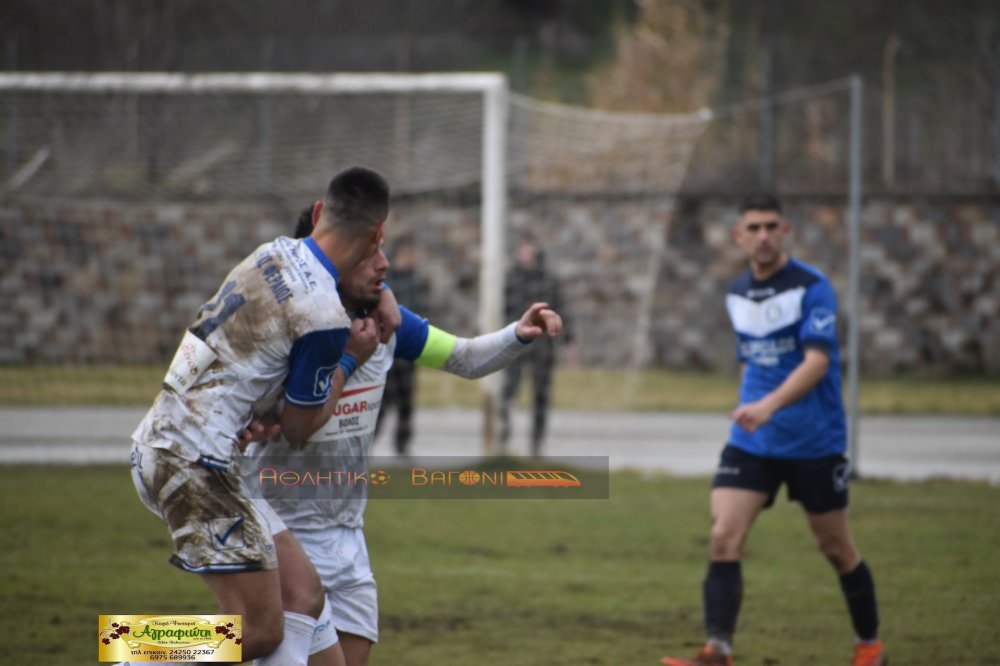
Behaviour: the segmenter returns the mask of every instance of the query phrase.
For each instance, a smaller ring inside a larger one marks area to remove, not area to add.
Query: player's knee
[[[325,593],[320,582],[317,577],[310,577],[282,588],[282,602],[284,609],[312,617],[317,619],[323,611]]]
[[[746,532],[733,525],[716,521],[712,526],[710,545],[710,557],[714,560],[735,560],[740,558]]]
[[[261,657],[269,655],[278,649],[283,640],[284,632],[284,618],[280,612],[276,614],[267,614],[255,618],[245,617],[244,629],[243,658],[247,659]]]
[[[317,585],[314,589],[310,591],[308,602],[309,609],[308,616],[318,619],[321,615],[323,610],[325,599],[325,592],[321,585]]]
[[[244,611],[243,618],[243,658],[248,660],[252,658],[264,657],[274,652],[285,638],[285,615],[279,604],[269,605],[251,602]]]
[[[838,551],[824,550],[823,553],[830,564],[835,570],[839,572],[845,570],[847,565],[847,558],[844,553]]]
[[[289,547],[283,536],[287,533],[283,533],[275,539],[279,549],[279,561],[281,569],[281,603],[284,610],[318,618],[322,612],[325,600],[325,592],[318,574],[301,550]]]
[[[829,562],[833,568],[840,572],[844,571],[849,568],[857,557],[851,544],[840,539],[827,537],[817,537],[817,547]]]

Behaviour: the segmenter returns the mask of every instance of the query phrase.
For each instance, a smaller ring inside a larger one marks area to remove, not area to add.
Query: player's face
[[[382,285],[389,266],[388,260],[380,245],[375,252],[360,262],[350,273],[343,275],[338,287],[342,299],[349,310],[370,309],[378,303],[381,297]]]
[[[747,255],[755,269],[764,271],[780,266],[784,256],[783,243],[791,228],[788,222],[776,211],[749,210],[742,214],[734,231],[734,238]]]

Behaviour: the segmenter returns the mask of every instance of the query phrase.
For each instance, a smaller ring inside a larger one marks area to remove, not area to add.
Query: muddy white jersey
[[[333,525],[361,528],[367,500],[366,488],[343,476],[344,483],[338,483],[337,471],[366,471],[377,418],[385,387],[385,380],[393,361],[393,351],[396,340],[394,335],[388,344],[380,344],[373,355],[352,374],[345,386],[332,416],[300,449],[292,449],[280,435],[263,445],[255,443],[248,448],[242,468],[250,495],[265,497],[290,530],[323,530]],[[300,473],[311,472],[321,479],[326,473],[328,482],[308,487],[278,483],[265,471],[270,469],[293,469]]]
[[[238,454],[237,439],[250,421],[254,404],[269,395],[283,393],[286,400],[300,407],[322,407],[330,393],[332,374],[341,356],[350,330],[350,320],[337,294],[337,270],[311,239],[296,240],[281,237],[258,248],[229,273],[218,292],[200,310],[184,337],[155,402],[131,437],[140,444],[167,449],[186,459],[235,472],[231,464]]]
[[[254,444],[248,448],[243,473],[250,495],[265,497],[291,530],[322,530],[332,526],[361,527],[367,500],[367,482],[355,483],[340,471],[367,472],[378,412],[381,406],[387,376],[395,358],[413,361],[420,357],[428,338],[428,321],[401,306],[401,326],[387,343],[379,345],[374,354],[350,376],[331,418],[318,430],[302,448],[293,450],[280,435],[264,445]],[[260,476],[265,470],[294,470],[303,478],[310,473],[317,483],[287,484],[274,482],[274,475]]]

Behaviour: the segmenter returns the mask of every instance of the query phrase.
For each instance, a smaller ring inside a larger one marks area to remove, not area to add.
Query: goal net
[[[155,372],[168,361],[183,328],[232,265],[263,241],[292,231],[299,210],[320,197],[331,175],[348,164],[364,164],[385,173],[395,193],[386,242],[391,258],[395,239],[412,234],[419,247],[423,302],[410,303],[442,328],[465,336],[503,324],[503,281],[521,240],[530,235],[544,250],[547,268],[561,286],[574,360],[579,366],[620,370],[642,368],[654,359],[650,330],[667,229],[694,145],[709,119],[707,112],[670,116],[608,113],[560,105],[508,93],[502,76],[489,74],[427,75],[136,74],[17,74],[0,76],[0,234],[4,255],[0,278],[0,333],[7,342],[0,352],[0,370],[22,374],[4,402],[37,402],[32,383],[60,402],[127,402],[156,391],[144,373],[122,374],[121,368],[151,367]],[[92,379],[94,367],[108,374],[107,386],[77,386],[61,397],[45,387],[75,372]],[[467,404],[469,388],[450,388],[434,399]],[[484,384],[495,397],[500,378]]]

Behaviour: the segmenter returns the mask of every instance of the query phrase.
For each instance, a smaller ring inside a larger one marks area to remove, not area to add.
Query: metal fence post
[[[264,192],[270,192],[272,188],[273,134],[273,104],[271,98],[263,97],[258,103],[259,139],[260,140],[258,158],[259,163],[258,178],[259,185]],[[271,69],[275,45],[273,37],[268,37],[261,44],[261,60],[262,68],[266,71]]]
[[[861,153],[862,140],[863,82],[861,75],[855,74],[850,77],[850,106],[848,231],[849,251],[849,325],[847,346],[848,360],[848,452],[851,465],[851,475],[856,478],[860,475],[858,458],[859,454],[858,424],[859,420],[859,358],[860,354],[859,335],[861,310],[860,299],[860,268],[862,165]]]
[[[994,183],[997,189],[1000,189],[1000,75],[997,78],[997,88],[995,92],[994,103]]]
[[[771,191],[774,186],[775,142],[775,111],[772,70],[772,52],[769,44],[761,50],[761,68],[764,81],[764,95],[759,112],[758,126],[759,138],[758,184],[762,190]]]
[[[18,120],[18,101],[17,92],[11,94],[8,104],[10,111],[8,116],[7,127],[6,164],[6,178],[12,178],[18,169],[18,135],[19,131]],[[7,54],[8,70],[12,73],[16,71],[17,42],[16,37],[10,36],[7,41]]]

